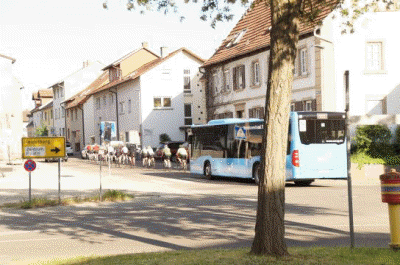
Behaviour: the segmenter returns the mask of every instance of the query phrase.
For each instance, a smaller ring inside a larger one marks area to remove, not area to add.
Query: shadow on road
[[[3,209],[1,213],[0,226],[8,230],[27,231],[35,230],[47,235],[64,235],[70,239],[93,244],[103,244],[121,238],[173,250],[191,248],[183,242],[208,242],[203,245],[209,247],[215,246],[212,240],[223,240],[230,243],[216,243],[218,247],[249,246],[254,235],[256,201],[253,196],[211,196],[207,195],[185,196],[170,195],[165,197],[154,197],[138,198],[131,202],[90,204],[61,207],[54,207],[31,210],[19,210]],[[349,238],[348,232],[337,228],[307,223],[307,220],[311,220],[318,215],[343,216],[347,214],[325,208],[317,207],[307,207],[295,204],[286,204],[286,211],[291,214],[303,216],[304,222],[285,220],[287,237],[291,238],[287,241],[289,246],[335,246],[348,244]],[[388,234],[382,233],[357,233],[355,237],[363,240],[356,241],[358,245],[369,246],[386,246],[388,241]],[[99,234],[107,236],[107,240],[97,237]],[[301,238],[301,234],[307,234],[307,237]],[[297,234],[299,239],[293,239]]]

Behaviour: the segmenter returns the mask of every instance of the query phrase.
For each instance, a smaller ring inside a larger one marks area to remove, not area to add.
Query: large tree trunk
[[[262,169],[258,191],[258,204],[254,239],[251,252],[255,254],[265,254],[279,256],[287,255],[288,253],[286,244],[284,238],[285,233],[284,224],[285,190],[285,170],[287,141],[294,63],[296,52],[296,46],[299,34],[299,25],[297,17],[299,14],[299,0],[270,0],[272,27],[270,35],[271,37],[271,44],[268,82],[266,100],[266,107],[263,142],[263,150],[261,159]]]

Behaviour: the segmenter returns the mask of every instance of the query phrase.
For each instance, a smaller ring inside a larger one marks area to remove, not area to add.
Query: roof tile
[[[203,67],[207,67],[255,51],[261,49],[266,48],[270,46],[270,36],[269,29],[271,26],[271,11],[264,1],[259,1],[245,13],[211,58],[206,61]],[[335,8],[339,0],[326,0],[315,4],[316,7],[320,6],[320,12],[315,19],[313,23],[307,22],[302,22],[300,26],[300,35],[302,35],[313,31],[316,24],[321,21]],[[240,33],[244,28],[247,31],[237,44],[227,48],[226,45]],[[312,0],[316,2],[318,0]]]

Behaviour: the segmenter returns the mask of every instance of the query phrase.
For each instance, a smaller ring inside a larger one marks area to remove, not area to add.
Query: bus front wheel
[[[306,186],[310,186],[311,184],[314,180],[297,180],[299,181],[294,181],[294,184],[297,186],[304,186],[302,187]]]
[[[257,184],[258,185],[260,180],[260,176],[261,166],[258,162],[253,168],[253,178],[255,182],[255,184]]]
[[[206,178],[210,180],[213,179],[211,171],[211,164],[208,162],[206,162],[204,168],[204,174]]]

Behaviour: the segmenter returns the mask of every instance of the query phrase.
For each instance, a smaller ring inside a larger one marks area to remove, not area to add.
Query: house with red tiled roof
[[[249,9],[239,21],[211,58],[208,59],[202,67],[206,70],[207,86],[207,120],[232,117],[239,118],[262,118],[264,114],[267,83],[270,42],[270,32],[271,28],[270,15],[270,8],[261,1]],[[329,25],[316,26],[316,22],[321,22],[329,14],[337,1],[329,1],[322,6],[314,24],[303,22],[300,27],[300,36],[297,48],[297,56],[295,66],[291,110],[333,110],[333,104],[329,99],[333,96],[335,84],[333,57],[333,47],[330,36]]]
[[[70,98],[65,101],[66,115],[65,119],[66,121],[66,140],[71,143],[72,147],[75,153],[79,151],[87,144],[91,144],[90,138],[85,136],[94,134],[93,127],[91,129],[90,125],[94,123],[92,122],[94,113],[93,102],[93,98],[89,96],[91,92],[100,87],[108,83],[109,79],[109,73],[105,71],[92,83],[85,89],[79,92]],[[85,135],[85,128],[87,133]]]
[[[205,114],[204,103],[198,100],[202,90],[200,81],[201,75],[197,69],[205,62],[200,57],[185,48],[181,48],[168,54],[167,48],[161,47],[161,57],[143,65],[125,76],[114,80],[108,84],[92,92],[95,102],[95,115],[94,120],[97,124],[98,131],[100,131],[100,121],[112,121],[116,123],[117,139],[123,141],[155,147],[159,144],[159,136],[164,133],[168,134],[173,141],[185,141],[185,127],[195,122],[194,117],[198,123],[205,123]],[[110,94],[115,95],[117,105],[109,104],[107,99]],[[101,140],[97,134],[95,140],[98,144]]]
[[[85,88],[72,95],[64,101],[66,112],[65,120],[66,126],[66,138],[72,145],[74,152],[78,152],[86,145],[95,143],[99,133],[99,129],[97,125],[99,122],[97,112],[95,99],[92,94],[96,91],[101,99],[103,106],[108,106],[112,109],[102,117],[112,120],[115,114],[115,107],[118,103],[118,96],[116,90],[120,80],[125,78],[127,75],[141,67],[141,66],[160,57],[148,48],[148,43],[143,41],[142,47],[127,54],[110,64],[102,68],[102,74]]]

